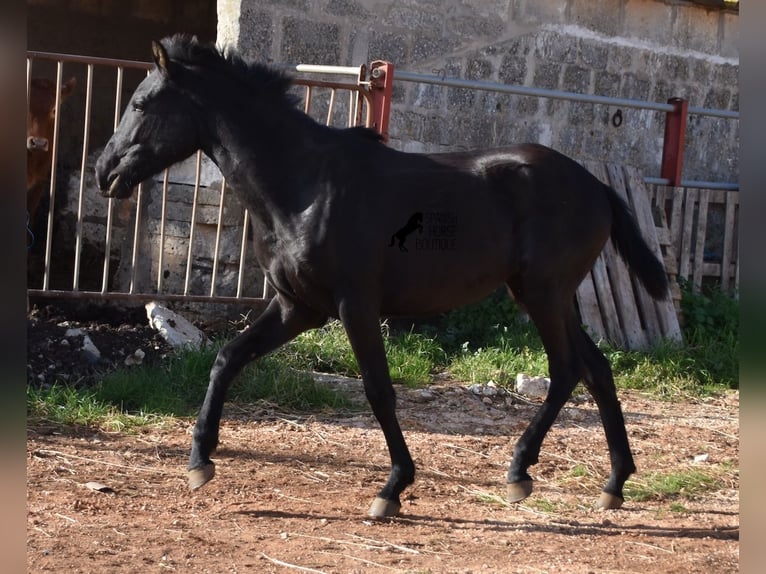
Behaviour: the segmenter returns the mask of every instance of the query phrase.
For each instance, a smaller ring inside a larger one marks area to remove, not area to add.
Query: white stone
[[[516,390],[517,393],[528,396],[537,397],[544,397],[547,395],[550,384],[550,379],[542,376],[531,377],[528,375],[521,373],[517,375],[515,391]]]
[[[147,316],[151,327],[158,331],[163,338],[173,347],[182,347],[187,346],[196,347],[200,347],[207,344],[208,340],[204,333],[182,316],[163,306],[155,302],[146,303]]]

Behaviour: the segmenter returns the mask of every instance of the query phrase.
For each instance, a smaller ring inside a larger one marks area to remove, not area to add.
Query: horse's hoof
[[[188,473],[188,480],[189,488],[193,491],[198,489],[211,480],[215,475],[215,465],[211,462],[200,468],[191,469]]]
[[[507,497],[509,502],[514,503],[525,499],[533,492],[533,483],[530,479],[507,484]]]
[[[596,504],[596,509],[620,509],[624,501],[622,497],[611,494],[606,492],[602,492],[598,501]]]
[[[384,499],[380,497],[376,497],[371,506],[368,512],[368,515],[374,518],[383,518],[395,516],[399,513],[401,506],[400,502]]]

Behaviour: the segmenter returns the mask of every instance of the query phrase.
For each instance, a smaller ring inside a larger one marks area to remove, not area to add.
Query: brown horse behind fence
[[[28,109],[27,134],[27,209],[29,220],[33,222],[51,172],[52,153],[56,113],[56,82],[43,78],[33,78],[30,83]],[[60,105],[72,93],[76,85],[76,79],[72,77],[62,85],[59,100]]]

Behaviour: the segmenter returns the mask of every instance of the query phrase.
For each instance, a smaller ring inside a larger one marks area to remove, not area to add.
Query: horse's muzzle
[[[47,152],[49,148],[49,140],[46,138],[30,136],[27,139],[27,149],[30,151],[38,151]]]

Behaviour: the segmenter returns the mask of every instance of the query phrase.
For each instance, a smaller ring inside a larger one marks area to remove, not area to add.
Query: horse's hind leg
[[[616,391],[611,368],[607,359],[581,327],[578,341],[585,366],[585,384],[597,404],[604,428],[610,454],[611,468],[610,477],[597,504],[599,508],[613,509],[621,507],[624,500],[622,488],[627,479],[636,469],[630,449],[623,415]]]
[[[527,471],[529,466],[537,463],[542,443],[546,435],[583,374],[582,365],[573,344],[571,326],[576,319],[572,303],[563,303],[569,299],[555,297],[548,291],[549,297],[542,297],[547,292],[541,289],[532,291],[536,296],[531,300],[522,296],[519,290],[513,290],[517,300],[523,304],[537,328],[548,357],[549,373],[551,382],[547,397],[516,444],[507,476],[507,490],[509,502],[517,502],[532,494],[532,480]]]
[[[391,471],[388,480],[373,502],[369,510],[369,515],[378,518],[397,515],[401,507],[400,494],[406,487],[414,482],[415,468],[395,413],[396,399],[389,372],[378,315],[370,308],[369,304],[359,301],[343,300],[339,305],[339,315],[346,331],[361,372],[366,395],[373,412],[383,431],[391,459]]]
[[[206,395],[194,428],[189,465],[189,485],[192,490],[199,488],[214,477],[214,464],[209,458],[217,446],[220,420],[226,392],[231,382],[246,364],[277,348],[307,329],[320,326],[326,319],[305,308],[294,305],[277,295],[270,303],[266,309],[251,326],[223,347],[218,353],[210,374],[210,380]]]

